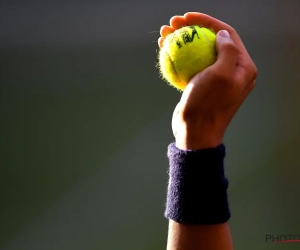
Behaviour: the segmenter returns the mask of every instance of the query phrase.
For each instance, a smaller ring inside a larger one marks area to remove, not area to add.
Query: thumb
[[[216,43],[216,47],[218,55],[217,56],[217,60],[213,67],[216,72],[218,72],[218,75],[222,75],[230,77],[234,74],[238,56],[238,52],[239,52],[238,48],[233,42],[231,38],[229,33],[225,30],[222,30],[217,33]]]

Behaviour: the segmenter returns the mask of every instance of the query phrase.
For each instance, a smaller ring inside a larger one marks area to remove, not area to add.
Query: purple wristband
[[[230,213],[227,195],[228,181],[225,177],[224,170],[225,146],[222,144],[215,148],[204,149],[200,150],[184,150],[178,149],[173,142],[168,148],[168,155],[170,167],[169,170],[169,181],[165,214],[166,218],[173,220],[179,223],[190,224],[218,224],[227,222],[230,218]]]

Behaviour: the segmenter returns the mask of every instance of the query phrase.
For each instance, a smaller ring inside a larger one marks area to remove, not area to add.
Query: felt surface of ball
[[[167,36],[164,41],[163,45],[158,54],[159,63],[158,64],[162,78],[179,90],[183,91],[188,83],[195,75],[211,65],[215,62],[217,57],[216,44],[216,34],[209,29],[197,26],[186,26]]]

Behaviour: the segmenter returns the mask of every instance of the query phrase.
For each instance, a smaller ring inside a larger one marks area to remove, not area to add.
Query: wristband
[[[190,224],[218,224],[227,222],[230,218],[230,213],[227,195],[228,181],[225,177],[224,170],[224,160],[226,153],[224,143],[215,148],[196,150],[182,150],[177,148],[173,142],[168,146],[169,170],[169,181],[165,214],[165,217],[179,223]]]

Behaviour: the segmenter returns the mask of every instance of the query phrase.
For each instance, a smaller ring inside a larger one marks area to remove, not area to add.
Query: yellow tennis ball
[[[163,45],[159,52],[158,56],[159,61],[158,65],[162,78],[182,92],[192,77],[214,63],[216,60],[217,55],[216,48],[216,34],[209,29],[197,26],[186,26],[167,36],[164,41]]]

